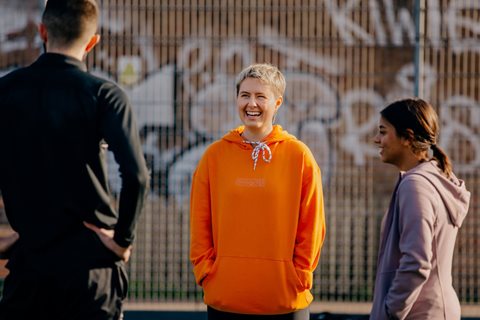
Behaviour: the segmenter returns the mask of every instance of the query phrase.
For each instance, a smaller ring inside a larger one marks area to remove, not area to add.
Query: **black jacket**
[[[100,250],[90,255],[101,255],[101,248],[91,248],[88,243],[98,246],[98,239],[92,238],[92,232],[84,227],[82,222],[87,221],[105,228],[115,228],[115,242],[125,247],[133,242],[135,223],[142,208],[148,185],[148,174],[130,104],[124,92],[115,84],[87,73],[85,64],[75,58],[53,53],[46,53],[30,66],[16,70],[0,79],[0,189],[3,196],[7,218],[13,229],[21,235],[16,248],[23,259],[42,259],[51,255],[67,255],[70,249],[83,251]],[[112,203],[108,186],[105,148],[107,144],[119,165],[122,183],[118,213]]]

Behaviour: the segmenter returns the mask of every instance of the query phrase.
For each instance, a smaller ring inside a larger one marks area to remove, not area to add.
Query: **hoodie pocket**
[[[292,261],[267,259],[247,257],[217,257],[212,272],[207,276],[203,285],[205,295],[204,299],[206,304],[218,309],[238,313],[266,314],[285,313],[301,308],[306,307],[311,300],[299,279]]]
[[[308,288],[304,285],[304,281],[302,281],[300,276],[292,261],[291,260],[288,264],[289,268],[289,275],[291,278],[292,283],[293,283],[299,292],[303,291]]]
[[[203,278],[202,283],[202,287],[206,287],[211,279],[214,275],[218,267],[219,262],[219,258],[217,257],[213,263],[212,267],[211,267],[210,271],[208,271],[207,275]]]

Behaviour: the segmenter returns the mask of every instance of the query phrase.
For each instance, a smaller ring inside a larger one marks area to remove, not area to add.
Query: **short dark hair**
[[[85,34],[91,30],[96,31],[98,23],[99,10],[95,0],[48,0],[42,16],[42,22],[46,27],[50,41],[58,45],[70,45],[82,38]]]

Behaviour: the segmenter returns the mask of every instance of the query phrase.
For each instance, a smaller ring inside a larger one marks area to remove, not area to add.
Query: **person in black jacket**
[[[148,187],[149,178],[131,106],[125,93],[116,84],[88,74],[83,60],[88,52],[98,43],[97,29],[99,10],[94,0],[48,0],[38,30],[47,50],[30,66],[16,70],[0,79],[0,189],[3,197],[7,219],[15,233],[0,242],[0,252],[8,251],[8,275],[5,280],[2,298],[0,302],[0,319],[122,319],[122,304],[127,292],[125,262],[129,259],[137,220],[141,212]],[[122,182],[118,211],[109,192],[106,165],[107,148],[112,151],[118,164]]]

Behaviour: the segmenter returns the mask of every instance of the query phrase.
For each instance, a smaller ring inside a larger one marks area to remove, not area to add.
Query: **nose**
[[[251,106],[257,106],[257,103],[255,97],[250,97],[247,102],[248,102],[248,105]]]
[[[374,136],[373,140],[374,144],[380,144],[380,138],[378,133]]]

